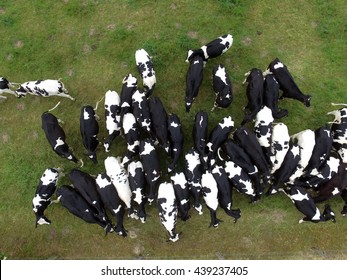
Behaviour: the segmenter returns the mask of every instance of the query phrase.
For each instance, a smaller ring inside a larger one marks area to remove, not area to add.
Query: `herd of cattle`
[[[89,223],[95,223],[103,227],[106,232],[115,232],[124,237],[128,234],[123,223],[124,215],[146,223],[146,207],[154,202],[158,205],[160,220],[174,243],[180,238],[175,228],[178,217],[183,221],[189,220],[191,206],[202,215],[203,200],[211,215],[211,226],[218,227],[217,208],[221,207],[235,222],[241,217],[241,209],[233,209],[233,189],[248,197],[252,203],[258,201],[263,194],[267,196],[282,191],[292,200],[298,210],[304,214],[302,221],[317,222],[331,220],[335,222],[335,214],[327,203],[321,213],[316,204],[324,202],[337,195],[341,196],[345,204],[341,212],[342,216],[347,213],[347,105],[340,104],[343,108],[327,113],[335,117],[332,122],[315,130],[307,129],[291,136],[285,123],[273,121],[288,115],[288,110],[278,108],[278,98],[291,98],[299,100],[309,107],[311,97],[302,93],[285,65],[276,58],[265,72],[253,67],[246,75],[248,104],[245,108],[245,115],[240,127],[236,128],[232,116],[225,116],[208,134],[208,114],[202,110],[195,115],[192,134],[194,142],[191,149],[184,153],[184,135],[179,117],[175,114],[168,114],[159,97],[153,95],[156,78],[151,58],[143,48],[135,53],[137,68],[142,78],[144,90],[139,89],[137,78],[130,74],[124,77],[120,96],[116,91],[108,90],[104,97],[105,123],[108,134],[103,144],[108,153],[113,142],[121,134],[127,145],[127,152],[122,156],[108,156],[104,161],[105,172],[94,176],[75,168],[68,175],[73,186],[64,185],[57,188],[58,179],[62,172],[57,168],[47,168],[42,175],[32,202],[37,225],[51,224],[44,212],[51,203],[58,201],[73,214]],[[189,65],[186,77],[186,93],[185,106],[188,113],[198,94],[202,79],[204,66],[208,60],[226,52],[232,44],[234,38],[228,33],[195,50],[189,50],[187,58]],[[7,92],[20,97],[29,94],[44,96],[56,95],[74,100],[59,80],[32,81],[21,84],[10,83],[6,78],[0,78],[0,93]],[[48,111],[42,114],[42,128],[51,147],[58,155],[76,163],[78,160],[66,142],[66,137],[57,117]],[[90,105],[81,107],[80,128],[83,144],[91,160],[97,165],[97,155],[99,124],[94,108]],[[231,80],[224,66],[220,64],[213,69],[213,89],[216,94],[214,107],[226,108],[232,103],[233,95]],[[168,166],[163,167],[160,149],[170,160]],[[108,213],[115,216],[115,227]],[[184,163],[182,168],[179,162],[182,157]],[[56,193],[57,201],[51,200]],[[252,127],[246,127],[252,121]]]

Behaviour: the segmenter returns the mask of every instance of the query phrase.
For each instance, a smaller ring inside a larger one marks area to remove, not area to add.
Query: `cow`
[[[62,185],[56,190],[57,199],[61,204],[65,208],[72,214],[82,219],[88,223],[97,224],[104,229],[106,234],[114,231],[112,224],[108,222],[101,220],[97,218],[98,214],[95,208],[86,201],[83,197],[77,190],[70,186],[66,185]]]
[[[152,93],[155,87],[156,83],[156,76],[152,60],[148,53],[143,49],[138,49],[135,53],[135,57],[137,69],[143,80],[143,85],[146,91],[146,96],[149,97]]]
[[[177,164],[181,155],[182,155],[183,151],[183,147],[184,137],[182,128],[181,123],[179,118],[176,114],[172,114],[168,116],[168,129],[169,135],[170,149],[170,153],[172,158],[172,162],[168,165],[168,171],[169,173],[173,171]]]
[[[153,142],[150,138],[146,138],[141,140],[139,149],[141,161],[143,165],[146,180],[148,188],[146,191],[146,195],[148,199],[149,204],[151,205],[156,197],[157,191],[157,187],[159,182],[159,178],[161,177],[159,161],[159,157]]]
[[[105,118],[106,128],[108,132],[108,134],[107,138],[104,143],[104,147],[106,152],[109,152],[112,143],[115,138],[120,135],[121,128],[120,117],[120,98],[117,92],[115,91],[108,90],[105,94],[104,106],[105,110]]]
[[[162,147],[167,152],[165,153],[169,153],[169,147],[170,147],[168,131],[168,115],[164,107],[164,106],[159,97],[154,96],[150,98],[149,99],[149,104],[152,123],[152,131],[153,135]]]
[[[206,146],[208,141],[208,115],[205,111],[201,111],[197,113],[196,113],[194,122],[193,131],[193,136],[194,146],[195,150],[199,153],[200,159],[205,169],[206,167],[207,169],[207,162],[208,158],[207,154],[208,150]]]
[[[273,118],[275,119],[279,119],[284,117],[288,115],[288,111],[285,109],[279,109],[278,107],[279,95],[279,85],[273,74],[264,74],[263,72],[264,78],[264,84],[263,101],[263,105],[266,106],[271,109]]]
[[[123,159],[122,164],[123,165],[125,165],[130,161],[139,153],[140,135],[137,125],[137,121],[132,113],[128,112],[123,117],[122,128],[123,126],[124,135],[127,145],[127,151]]]
[[[13,88],[15,83],[12,83],[8,81],[5,77],[0,77],[0,94],[0,98],[4,99],[8,99],[7,98],[6,96],[2,96],[1,94],[6,93],[8,93],[17,96],[16,92],[10,88]]]
[[[115,232],[119,235],[125,237],[127,236],[127,232],[123,224],[124,217],[125,211],[125,206],[124,202],[120,199],[117,191],[108,175],[106,173],[102,173],[97,175],[96,180],[97,191],[102,201],[104,206],[116,219],[116,223]]]
[[[51,199],[56,190],[57,183],[60,175],[60,169],[56,168],[47,168],[44,172],[40,178],[38,186],[37,186],[34,198],[32,200],[32,205],[34,213],[36,218],[35,227],[38,225],[51,224],[51,221],[45,216],[44,212],[49,205],[53,202]]]
[[[193,197],[194,202],[193,205],[196,211],[201,215],[203,214],[202,209],[201,198],[200,200],[201,192],[201,182],[202,170],[202,166],[199,154],[194,148],[192,148],[187,151],[185,155],[184,166],[184,173],[186,177],[189,187],[191,193]]]
[[[269,65],[267,71],[272,73],[279,84],[279,86],[283,93],[279,99],[288,98],[295,99],[303,103],[306,107],[310,107],[311,95],[304,95],[295,82],[293,78],[286,65],[281,62],[277,57]]]
[[[189,188],[188,183],[185,176],[183,172],[174,172],[171,176],[170,178],[173,185],[174,190],[180,215],[180,217],[182,221],[186,221],[190,218],[189,211],[190,207],[189,192]]]
[[[128,165],[127,170],[128,172],[129,184],[132,194],[132,204],[136,203],[138,206],[138,211],[137,211],[139,218],[142,223],[146,223],[146,217],[145,204],[147,200],[146,201],[145,192],[145,185],[146,181],[144,173],[144,169],[142,164],[141,161],[134,160],[136,161],[131,161]]]
[[[131,204],[131,199],[132,195],[130,187],[127,173],[124,167],[121,163],[121,158],[117,157],[109,156],[104,160],[104,164],[106,172],[106,174],[110,177],[111,181],[116,189],[118,194],[120,198],[124,203],[128,211],[128,217],[135,219],[138,219],[137,213],[134,209]]]
[[[186,89],[185,104],[185,108],[187,113],[189,112],[193,103],[197,97],[199,92],[200,87],[203,79],[203,59],[200,55],[196,55],[192,57],[189,59],[190,64],[186,74]]]
[[[254,132],[259,143],[262,148],[268,162],[270,161],[271,149],[271,141],[273,128],[273,124],[274,118],[273,118],[271,109],[266,106],[263,106],[259,112],[256,115],[254,126]]]
[[[60,156],[76,163],[78,162],[77,158],[74,155],[66,142],[66,136],[63,128],[59,125],[59,121],[53,114],[48,112],[44,112],[41,117],[42,123],[42,128],[48,141],[52,148],[55,153]]]
[[[244,109],[246,113],[242,122],[241,121],[241,125],[245,124],[252,121],[261,108],[263,104],[264,81],[262,71],[257,68],[253,68],[245,74],[246,78],[243,84],[247,82],[247,86],[246,93],[248,102]]]
[[[145,92],[140,90],[136,90],[132,97],[132,110],[135,117],[141,129],[142,129],[150,135],[151,135],[152,130],[151,129],[151,123],[152,123],[149,104],[149,101],[145,94]]]
[[[233,100],[233,95],[232,84],[229,76],[224,65],[223,64],[219,64],[213,68],[212,74],[213,86],[214,91],[216,95],[214,106],[212,110],[217,107],[221,108],[225,108],[229,107]]]
[[[121,105],[120,114],[120,120],[122,124],[122,122],[123,116],[127,113],[132,112],[132,97],[134,93],[137,89],[137,81],[136,77],[132,76],[132,74],[128,74],[123,78],[122,83],[122,88],[120,96],[120,107]]]
[[[233,203],[232,200],[232,187],[230,183],[230,181],[227,174],[225,170],[222,166],[216,165],[215,165],[212,170],[212,174],[217,184],[218,192],[218,200],[220,207],[224,210],[226,214],[233,218],[234,218],[234,224],[241,217],[241,213],[240,209],[233,209],[231,208]]]
[[[271,174],[274,174],[276,170],[278,170],[281,166],[290,146],[290,137],[289,133],[288,128],[284,123],[277,123],[273,126],[271,139],[270,150]]]
[[[88,157],[91,159],[94,164],[97,164],[97,161],[96,150],[99,144],[99,141],[97,136],[99,132],[99,126],[95,112],[92,106],[86,105],[88,106],[84,106],[81,108],[80,121],[80,131],[82,138],[83,144],[87,152]]]
[[[210,170],[206,170],[202,175],[201,181],[203,198],[204,198],[206,205],[210,212],[210,216],[211,220],[210,227],[213,226],[214,228],[218,228],[219,224],[219,223],[223,221],[217,218],[217,209],[219,204],[218,201],[218,190],[217,183],[213,176],[211,171]]]
[[[170,237],[169,238],[170,241],[175,242],[179,240],[179,233],[176,233],[176,228],[178,209],[173,186],[171,182],[164,182],[159,185],[158,192],[157,201],[160,221],[165,228],[168,232]]]
[[[233,42],[233,37],[231,34],[227,34],[221,36],[205,45],[201,46],[201,48],[194,50],[189,50],[187,55],[186,62],[189,62],[191,58],[197,55],[201,56],[203,59],[205,64],[210,58],[215,58],[223,54],[232,46]]]
[[[315,223],[322,222],[330,220],[335,221],[334,214],[331,210],[330,205],[326,205],[322,215],[310,193],[306,189],[299,187],[294,186],[294,187],[287,188],[281,189],[292,201],[295,205],[298,210],[305,215],[299,222],[300,223],[305,221],[309,221]]]
[[[331,125],[331,131],[333,142],[332,141],[332,146],[333,150],[337,152],[344,163],[347,163],[347,121],[345,122],[339,123],[335,123]]]
[[[48,97],[53,96],[65,97],[70,99],[74,101],[76,99],[69,95],[69,94],[63,83],[59,80],[47,79],[48,80],[43,80],[29,81],[22,84],[16,89],[16,93],[19,98],[27,95],[28,94],[36,96]]]

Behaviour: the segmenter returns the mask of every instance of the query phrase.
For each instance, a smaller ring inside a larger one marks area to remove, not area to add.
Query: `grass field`
[[[79,158],[83,158],[85,165],[82,170],[94,174],[103,171],[103,160],[109,155],[120,156],[125,152],[125,142],[119,137],[108,155],[101,146],[98,151],[99,164],[95,166],[86,158],[79,131],[79,117],[81,105],[93,105],[110,89],[121,92],[122,78],[130,72],[141,81],[135,65],[135,51],[143,47],[152,55],[158,83],[153,94],[160,97],[167,111],[180,117],[185,134],[185,150],[192,145],[192,131],[194,116],[200,109],[209,112],[209,129],[213,128],[224,116],[231,115],[238,127],[244,115],[242,109],[246,104],[246,89],[242,84],[245,73],[254,67],[265,69],[276,56],[286,64],[303,92],[312,95],[311,107],[307,108],[296,100],[280,100],[280,107],[289,110],[289,116],[283,120],[292,135],[307,128],[316,129],[332,119],[325,114],[334,109],[330,102],[347,103],[346,56],[347,8],[344,1],[303,0],[261,1],[240,0],[162,1],[137,0],[91,1],[33,1],[1,0],[0,5],[0,31],[2,35],[0,75],[14,82],[44,79],[61,79],[76,101],[65,99],[53,113],[63,120],[68,143]],[[125,225],[130,234],[126,239],[110,234],[106,236],[100,227],[88,224],[72,215],[58,203],[45,211],[53,224],[36,228],[31,204],[39,179],[47,167],[63,167],[67,173],[76,165],[58,157],[51,149],[41,128],[41,114],[58,103],[58,97],[42,98],[30,96],[20,99],[7,95],[8,100],[0,100],[0,200],[0,258],[5,256],[9,259],[347,259],[347,220],[339,214],[344,202],[338,197],[329,201],[337,216],[337,223],[297,224],[302,217],[287,197],[281,194],[263,198],[258,204],[249,204],[249,199],[238,194],[234,195],[234,208],[241,208],[242,217],[236,224],[220,210],[217,216],[224,221],[218,229],[209,228],[210,218],[206,206],[202,217],[192,210],[191,219],[185,223],[178,221],[177,230],[183,233],[178,243],[168,243],[166,232],[160,223],[155,205],[148,208],[149,217],[146,224],[126,218]],[[186,114],[184,105],[186,65],[185,60],[188,48],[196,48],[228,32],[234,36],[234,44],[224,55],[209,61],[204,71],[204,78],[199,95],[190,112]],[[234,101],[229,109],[210,111],[213,105],[214,95],[211,84],[212,68],[222,62],[229,72],[233,83]],[[101,118],[99,139],[106,135],[105,121]],[[58,184],[70,184],[68,177],[63,177]],[[164,171],[167,158],[161,153]],[[97,112],[100,116],[104,114],[102,105]]]

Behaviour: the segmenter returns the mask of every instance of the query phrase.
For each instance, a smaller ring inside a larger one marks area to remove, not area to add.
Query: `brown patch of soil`
[[[187,35],[188,35],[189,38],[196,39],[197,37],[197,32],[193,31],[189,31]]]
[[[242,39],[242,43],[246,46],[247,46],[251,45],[252,41],[253,40],[249,37],[246,37]]]
[[[25,45],[24,44],[21,40],[19,40],[15,42],[14,45],[15,48],[21,48]]]

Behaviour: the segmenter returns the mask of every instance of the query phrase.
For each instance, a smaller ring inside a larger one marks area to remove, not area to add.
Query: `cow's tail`
[[[223,161],[224,161],[224,160],[220,153],[221,148],[220,146],[217,150],[217,154],[220,160]]]
[[[331,103],[332,106],[343,106],[347,107],[347,104],[337,103]]]
[[[48,110],[48,112],[50,112],[54,110],[55,109],[60,105],[61,101],[59,101],[54,107]]]
[[[100,102],[105,98],[105,94],[96,104],[95,109],[94,107],[94,111],[96,111]]]

